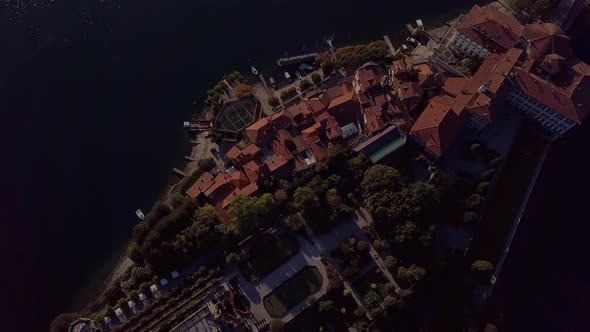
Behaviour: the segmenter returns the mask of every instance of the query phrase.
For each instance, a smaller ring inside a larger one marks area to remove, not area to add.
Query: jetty
[[[290,65],[294,65],[303,63],[305,62],[314,61],[315,59],[318,55],[318,53],[310,53],[306,54],[290,57],[281,58],[277,60],[277,62],[278,66],[282,67]]]
[[[199,131],[208,130],[212,128],[212,124],[210,121],[202,120],[196,120],[198,121],[185,122],[184,121],[183,126],[187,131],[191,132],[195,132]]]
[[[184,178],[185,176],[186,178],[186,174],[181,170],[177,168],[173,168],[173,172],[178,175]]]

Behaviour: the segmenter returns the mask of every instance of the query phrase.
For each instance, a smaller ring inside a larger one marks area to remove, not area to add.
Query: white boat
[[[307,64],[303,63],[302,65],[301,63],[301,67],[307,70],[312,71],[315,69],[311,66]]]
[[[298,79],[303,79],[303,76],[297,71],[295,71],[295,73]]]
[[[285,72],[284,75],[287,80],[291,83],[292,82],[290,74],[287,72]]]
[[[251,70],[254,75],[259,75],[259,73],[257,69],[253,66],[251,66]]]
[[[424,26],[422,21],[421,19],[417,19],[416,21],[417,27],[418,29],[423,30],[424,30]]]
[[[141,209],[137,209],[135,212],[138,218],[143,221],[144,219],[145,221],[145,216],[143,212],[142,213]]]

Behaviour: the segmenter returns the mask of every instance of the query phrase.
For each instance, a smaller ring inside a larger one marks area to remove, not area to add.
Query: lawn
[[[250,251],[250,258],[239,265],[240,270],[246,279],[253,283],[257,282],[270,273],[287,260],[297,254],[299,250],[299,244],[296,238],[286,235],[281,235],[277,236],[266,236],[256,240],[251,246]]]
[[[308,296],[317,292],[321,287],[323,279],[317,268],[312,266],[307,266],[291,278],[286,281],[278,287],[271,293],[264,298],[264,306],[270,316],[275,318],[284,316],[292,307],[305,300]]]

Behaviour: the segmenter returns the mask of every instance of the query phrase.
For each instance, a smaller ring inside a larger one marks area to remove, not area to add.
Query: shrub
[[[490,181],[492,178],[495,172],[495,169],[491,168],[493,169],[489,169],[483,172],[481,176],[482,181]]]
[[[132,291],[128,293],[130,294],[128,295],[129,299],[134,300],[134,301],[138,299],[138,292],[135,290]]]
[[[273,319],[270,324],[270,331],[273,332],[280,332],[284,331],[284,323],[279,319]]]
[[[299,86],[300,90],[303,91],[307,90],[309,88],[313,85],[309,80],[305,79],[304,79],[300,81]]]
[[[311,78],[312,82],[316,85],[318,85],[322,83],[322,80],[321,76],[317,73],[313,73],[311,76]]]
[[[381,299],[378,293],[373,290],[369,290],[365,295],[363,299],[363,303],[369,308],[373,308],[377,307],[380,303]]]
[[[374,318],[379,317],[383,312],[382,308],[378,306],[373,308],[370,311],[370,315]],[[371,330],[374,331],[376,330]]]
[[[469,211],[464,213],[463,222],[466,225],[475,225],[479,219],[479,213]]]
[[[273,108],[278,106],[280,103],[279,99],[276,97],[273,96],[269,98],[268,101],[269,106],[273,107]]]
[[[364,317],[366,313],[366,309],[363,307],[358,306],[354,311],[354,315],[359,318]]]
[[[209,170],[215,167],[216,165],[215,160],[214,162],[213,158],[204,158],[206,159],[202,159],[198,160],[197,165],[197,166],[203,170]]]
[[[395,257],[391,256],[387,256],[384,261],[384,263],[386,267],[389,271],[393,271],[395,267],[397,264],[397,260]]]
[[[381,251],[386,250],[389,248],[389,244],[384,240],[376,240],[373,242],[373,246],[377,251]]]
[[[356,246],[356,250],[357,250],[361,252],[365,252],[369,250],[369,246],[367,242],[365,241],[359,241]]]
[[[287,89],[282,91],[280,95],[281,100],[285,101],[297,95],[297,90],[293,87],[291,87]]]
[[[126,306],[127,302],[127,300],[123,298],[122,298],[117,301],[117,306],[122,309]]]
[[[416,282],[421,280],[426,274],[426,270],[423,268],[414,264],[409,267],[405,267],[401,266],[398,270],[398,278],[403,281],[408,282]]]
[[[240,262],[240,258],[238,254],[234,253],[231,253],[226,256],[226,260],[227,264],[236,264]]]
[[[467,198],[465,205],[467,210],[472,211],[479,211],[484,200],[484,197],[478,194],[473,194]]]
[[[503,157],[498,157],[493,159],[492,159],[490,163],[490,167],[495,168],[496,168],[502,163],[503,159]]]
[[[489,182],[482,182],[478,185],[477,189],[477,193],[482,196],[484,196],[487,194],[489,186]]]
[[[336,306],[334,302],[335,301],[329,300],[325,300],[327,301],[323,301],[319,302],[319,306],[318,311],[323,313],[327,313],[332,312],[336,310]]]
[[[324,75],[328,75],[332,73],[335,69],[335,65],[333,61],[329,60],[328,60],[323,63],[322,63],[321,67],[324,74]]]
[[[235,93],[238,98],[244,98],[252,96],[252,93],[249,85],[241,83],[234,88]]]

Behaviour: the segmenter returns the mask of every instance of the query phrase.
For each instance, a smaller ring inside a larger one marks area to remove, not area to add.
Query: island
[[[79,313],[58,316],[51,326],[73,331],[361,331],[495,329],[496,322],[480,318],[498,280],[513,237],[550,145],[585,122],[590,110],[590,66],[573,56],[570,37],[559,27],[569,24],[568,15],[522,0],[514,1],[511,9],[498,2],[479,6],[438,28],[426,30],[421,19],[407,26],[410,36],[396,48],[389,37],[367,44],[335,48],[330,38],[326,48],[315,53],[278,60],[285,79],[265,78],[264,72],[252,67],[252,74],[229,72],[207,95],[207,102],[194,118],[184,123],[194,145],[187,169],[175,171],[181,178],[134,228],[128,251],[128,268],[96,300]]]

